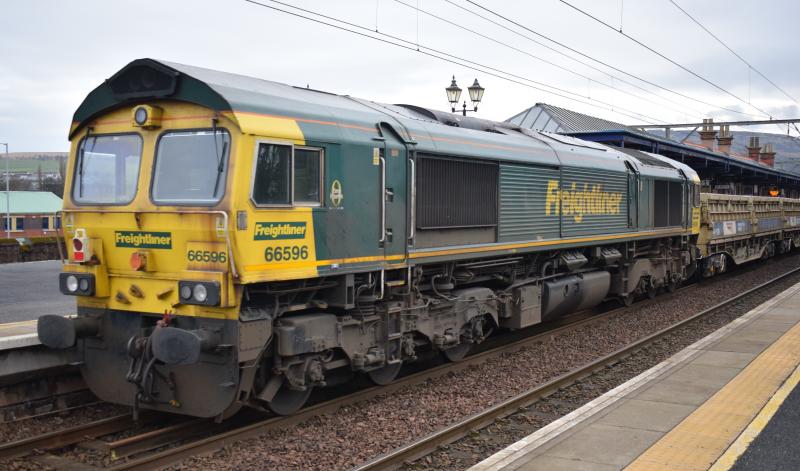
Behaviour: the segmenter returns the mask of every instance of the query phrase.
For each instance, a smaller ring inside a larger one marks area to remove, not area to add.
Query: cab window
[[[185,205],[211,205],[217,203],[224,193],[230,142],[230,135],[224,130],[210,130],[167,132],[160,137],[157,145],[151,194],[154,203]]]
[[[97,204],[120,205],[130,203],[136,194],[142,148],[142,138],[137,134],[124,134],[120,135],[92,135],[84,138],[79,146],[73,182],[72,199],[79,204]]]
[[[319,206],[323,200],[321,191],[323,151],[318,148],[296,147],[285,145],[266,143],[259,143],[257,150],[251,197],[254,203],[259,206]]]

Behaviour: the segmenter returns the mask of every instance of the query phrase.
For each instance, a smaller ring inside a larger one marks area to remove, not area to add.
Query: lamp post
[[[9,166],[10,158],[8,148],[8,143],[0,143],[0,145],[5,146],[6,161],[5,172],[6,194],[6,238],[10,238],[10,206],[9,175]]]
[[[485,89],[481,87],[476,77],[472,86],[468,87],[468,92],[474,109],[467,109],[466,101],[463,102],[462,111],[463,116],[467,116],[467,112],[477,112],[479,103],[481,102]],[[456,105],[460,98],[462,91],[462,89],[458,87],[455,77],[453,76],[450,86],[445,88],[448,100],[451,105],[451,110],[454,114],[456,111]]]

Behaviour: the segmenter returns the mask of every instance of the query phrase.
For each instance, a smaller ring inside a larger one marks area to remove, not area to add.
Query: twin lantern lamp
[[[485,89],[479,85],[477,78],[475,79],[473,85],[468,88],[470,99],[473,105],[473,109],[467,109],[466,101],[463,102],[462,112],[463,116],[467,116],[467,112],[476,112],[478,109],[478,105],[482,99]],[[462,90],[457,84],[454,75],[450,86],[445,89],[449,103],[451,104],[451,110],[454,114],[456,111],[456,105],[460,98]]]

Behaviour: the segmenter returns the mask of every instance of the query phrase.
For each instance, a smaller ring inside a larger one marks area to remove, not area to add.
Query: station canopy
[[[651,152],[685,163],[697,171],[703,181],[706,190],[747,194],[751,193],[767,195],[769,188],[776,187],[783,190],[783,195],[795,197],[800,196],[800,175],[771,167],[743,156],[715,151],[693,143],[681,142],[618,123],[543,103],[538,103],[505,121],[524,128],[563,134],[586,140],[614,146]]]

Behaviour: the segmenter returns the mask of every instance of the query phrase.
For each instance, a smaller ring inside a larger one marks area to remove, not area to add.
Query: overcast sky
[[[410,103],[438,109],[448,108],[444,91],[453,74],[464,90],[476,78],[487,89],[478,116],[501,121],[540,101],[628,124],[657,120],[670,122],[695,121],[705,116],[732,119],[755,119],[761,112],[693,76],[556,0],[475,2],[596,59],[657,84],[708,103],[754,115],[746,116],[682,98],[614,71],[556,46],[463,0],[383,0],[341,1],[284,1],[411,42],[411,51],[242,1],[170,0],[110,1],[4,0],[0,20],[0,142],[9,141],[11,151],[67,151],[66,137],[72,114],[87,93],[134,58],[152,57],[392,103]],[[634,37],[775,117],[799,117],[800,106],[753,72],[748,81],[748,68],[666,0],[569,0],[573,4]],[[800,62],[796,51],[800,40],[800,2],[793,0],[674,0],[795,99],[800,99]],[[416,52],[417,42],[423,52],[435,49],[494,69],[477,71]],[[530,86],[547,89],[531,80],[581,95],[574,101]],[[521,34],[515,34],[453,5],[476,11]],[[415,10],[415,6],[487,37],[482,37]],[[569,57],[548,50],[525,36],[565,52]],[[512,74],[526,86],[496,77]],[[764,131],[781,132],[774,124]],[[570,70],[564,71],[533,56]],[[513,50],[490,39],[510,44]],[[264,4],[288,8],[266,0]],[[578,63],[570,56],[600,70]]]

